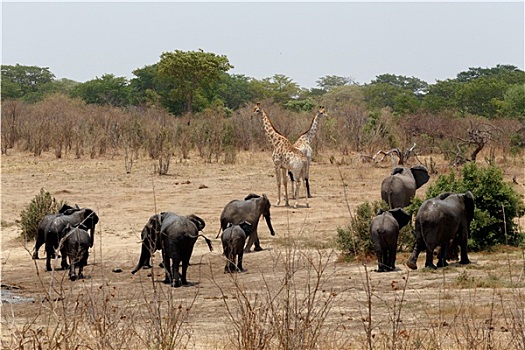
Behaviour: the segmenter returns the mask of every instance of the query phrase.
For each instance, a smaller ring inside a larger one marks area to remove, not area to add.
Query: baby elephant
[[[392,271],[395,270],[395,263],[397,247],[397,242],[400,229],[410,222],[411,216],[405,212],[402,208],[397,208],[386,211],[380,208],[377,214],[372,220],[370,226],[371,239],[374,243],[377,257],[378,259],[378,272]]]
[[[252,226],[248,221],[244,221],[238,225],[228,224],[226,229],[223,231],[221,239],[222,239],[223,252],[227,260],[225,267],[225,273],[240,272],[244,271],[242,264],[244,250],[244,246],[246,239],[252,232]],[[236,262],[236,256],[237,258],[237,265]]]
[[[83,269],[87,262],[89,254],[88,250],[90,246],[90,235],[86,230],[76,227],[72,227],[68,224],[65,229],[65,235],[60,244],[63,247],[62,250],[68,258],[70,267],[69,274],[70,281],[74,281],[78,278],[84,278],[83,273]],[[75,268],[78,267],[78,276],[76,273]]]

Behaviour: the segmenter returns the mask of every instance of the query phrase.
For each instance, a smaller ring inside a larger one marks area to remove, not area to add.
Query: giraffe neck
[[[265,133],[268,139],[275,149],[276,148],[282,145],[286,138],[276,130],[271,121],[264,111],[262,111],[262,119],[264,127]]]
[[[309,129],[304,135],[305,135],[308,142],[308,143],[312,143],[313,140],[317,131],[317,129],[319,121],[321,114],[319,111],[314,117],[311,123],[311,125]]]

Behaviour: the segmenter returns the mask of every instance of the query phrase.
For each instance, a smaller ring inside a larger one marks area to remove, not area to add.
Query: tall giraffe
[[[284,186],[284,191],[285,205],[289,206],[287,186],[287,174],[289,171],[292,175],[292,182],[295,182],[295,189],[293,194],[295,199],[294,208],[297,208],[301,180],[304,181],[308,164],[308,160],[304,154],[292,145],[290,141],[283,135],[275,129],[270,119],[262,109],[259,102],[253,109],[253,114],[260,118],[263,123],[265,134],[273,147],[272,158],[274,165],[278,191],[278,198],[277,205],[279,205],[281,200],[281,182]],[[305,189],[306,207],[309,207],[308,196]]]
[[[313,118],[310,126],[308,130],[301,135],[293,145],[293,146],[301,151],[307,158],[307,167],[305,175],[305,183],[308,197],[311,198],[311,195],[309,183],[309,171],[312,158],[313,151],[311,145],[315,137],[320,120],[322,116],[326,116],[324,107],[320,105],[318,112]],[[294,191],[292,181],[292,192]]]

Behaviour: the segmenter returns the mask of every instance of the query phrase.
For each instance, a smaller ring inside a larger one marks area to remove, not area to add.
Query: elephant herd
[[[464,193],[452,193],[446,192],[423,202],[416,215],[413,234],[416,240],[411,254],[406,264],[411,269],[417,269],[417,259],[420,252],[426,250],[426,256],[425,267],[436,269],[433,261],[434,250],[439,247],[437,268],[446,266],[450,248],[460,246],[461,250],[460,264],[470,264],[467,253],[467,243],[469,235],[469,227],[474,215],[474,195],[469,191]],[[381,186],[381,197],[388,205],[390,210],[386,211],[381,208],[370,224],[370,235],[375,247],[378,263],[378,272],[390,271],[395,270],[395,264],[398,238],[400,229],[411,222],[411,217],[403,208],[409,205],[417,189],[430,180],[426,167],[419,165],[411,168],[401,167],[395,167],[390,175],[383,180]]]
[[[204,220],[196,215],[183,216],[172,212],[161,212],[150,217],[141,232],[141,251],[138,264],[132,271],[132,275],[143,268],[151,268],[151,256],[158,250],[162,250],[162,265],[165,271],[164,283],[177,287],[188,284],[187,271],[195,243],[199,237],[203,237],[212,252],[211,241],[199,232],[203,230],[206,224]],[[32,259],[38,259],[38,249],[45,244],[46,258],[46,270],[51,271],[51,259],[55,257],[56,252],[60,252],[62,269],[69,269],[69,277],[72,281],[83,277],[82,271],[87,262],[89,251],[94,242],[95,227],[99,220],[97,215],[92,209],[75,207],[64,205],[57,214],[46,215],[39,223],[38,232]],[[275,235],[270,216],[270,202],[266,195],[249,194],[244,200],[232,200],[224,208],[220,216],[223,252],[226,258],[225,272],[243,272],[243,252],[249,252],[253,244],[256,251],[262,250],[259,240],[257,230],[260,217],[264,217],[271,234]]]
[[[474,197],[470,191],[464,193],[443,193],[422,203],[416,216],[414,232],[416,240],[407,264],[410,269],[417,269],[417,259],[420,252],[426,250],[425,267],[436,268],[433,262],[434,249],[439,248],[437,268],[446,266],[450,247],[460,246],[461,250],[460,264],[468,264],[467,245],[470,224],[474,215]],[[203,237],[212,251],[211,241],[200,233],[206,225],[203,219],[195,215],[184,216],[171,212],[161,212],[150,217],[141,232],[141,251],[138,264],[132,271],[132,275],[143,268],[151,268],[151,256],[158,250],[162,250],[162,262],[165,272],[165,283],[175,287],[188,284],[187,271],[195,243],[199,237]],[[57,214],[46,215],[39,223],[33,258],[38,260],[38,249],[45,244],[46,258],[46,271],[52,271],[51,260],[60,251],[62,269],[69,269],[69,279],[74,280],[84,277],[82,271],[88,260],[89,250],[94,245],[95,227],[100,219],[92,209],[75,206],[64,205]],[[395,270],[397,243],[400,229],[409,223],[412,218],[403,208],[409,204],[417,189],[430,180],[427,169],[422,166],[415,166],[411,168],[395,167],[390,175],[381,182],[381,197],[389,206],[389,210],[380,209],[370,224],[371,239],[374,244],[378,262],[378,272]],[[226,263],[224,272],[243,272],[243,254],[250,251],[253,244],[255,252],[261,250],[257,229],[260,217],[264,217],[271,235],[275,235],[270,216],[270,201],[266,195],[250,194],[242,200],[231,200],[224,208],[220,217],[221,230],[216,238],[220,235]]]

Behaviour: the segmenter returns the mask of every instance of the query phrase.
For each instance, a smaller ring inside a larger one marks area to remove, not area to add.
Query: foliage
[[[518,230],[514,219],[525,214],[525,203],[519,194],[507,183],[503,181],[502,171],[495,166],[482,167],[470,161],[461,169],[461,175],[458,179],[454,171],[446,175],[440,175],[434,184],[430,185],[426,193],[427,199],[432,198],[443,192],[450,192],[461,193],[471,190],[475,199],[475,211],[474,218],[470,226],[471,234],[469,241],[469,248],[475,250],[484,250],[499,244],[519,245],[523,240],[523,236]]]
[[[125,77],[116,77],[112,74],[104,74],[101,78],[97,78],[77,85],[71,93],[72,96],[82,98],[87,103],[115,106],[127,106],[130,102],[131,90],[128,82]]]
[[[17,64],[15,66],[7,65],[1,65],[1,99],[21,99],[27,102],[33,102],[41,100],[46,92],[51,90],[52,83],[55,76],[50,72],[49,68],[43,68],[35,66],[25,66]]]
[[[378,210],[381,208],[388,210],[387,204],[383,201],[374,201],[373,203],[367,202],[361,204],[355,209],[355,213],[351,217],[350,222],[347,228],[337,228],[336,246],[343,252],[345,258],[349,259],[356,256],[373,254],[375,252],[375,248],[370,236],[370,223],[372,218],[376,216]]]
[[[333,75],[327,75],[329,76],[322,77],[318,80],[316,82],[318,87],[323,90],[325,91],[329,91],[337,87],[348,85],[353,83],[352,79],[348,77],[344,77]]]
[[[63,201],[58,201],[42,188],[41,187],[40,193],[36,195],[21,213],[20,225],[22,230],[22,236],[27,240],[31,240],[37,238],[37,229],[39,223],[45,215],[57,213],[65,202]]]
[[[223,73],[234,67],[229,62],[226,56],[212,53],[207,53],[202,50],[196,51],[186,51],[176,50],[173,52],[164,52],[158,64],[158,72],[161,76],[171,78],[176,84],[172,92],[186,101],[187,110],[190,114],[193,110],[193,105],[200,91],[219,81]]]

